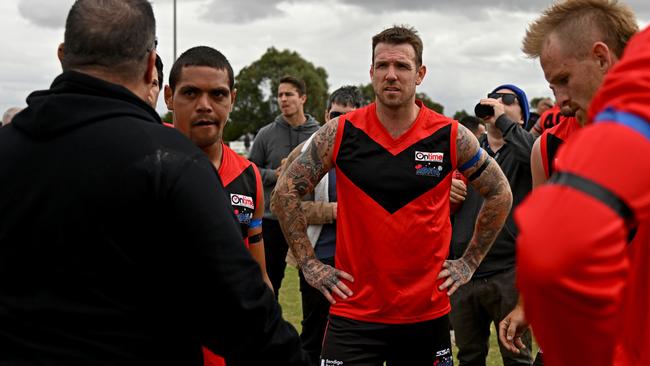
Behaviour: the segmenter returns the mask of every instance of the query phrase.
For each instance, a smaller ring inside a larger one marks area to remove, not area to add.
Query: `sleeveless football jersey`
[[[254,213],[263,191],[261,185],[261,177],[257,168],[253,163],[236,153],[226,145],[222,144],[223,151],[221,164],[218,172],[223,184],[230,196],[231,205],[240,224],[243,238],[248,247],[248,229]]]
[[[563,116],[560,112],[560,107],[556,105],[554,107],[542,113],[535,124],[532,129],[536,132],[541,135],[545,131],[559,124],[564,120],[568,118]]]
[[[451,234],[449,215],[449,198],[452,174],[456,166],[456,150],[457,122],[428,109],[419,100],[420,111],[409,130],[395,140],[377,119],[375,103],[340,117],[334,146],[333,161],[336,166],[338,199],[336,267],[351,274],[355,279],[355,283],[346,283],[355,294],[345,300],[339,300],[331,308],[331,313],[356,320],[391,324],[419,322],[434,319],[449,312],[450,304],[447,294],[438,290],[440,283],[436,279],[448,254]]]
[[[247,247],[249,246],[248,239],[248,229],[256,207],[263,192],[261,185],[261,177],[257,168],[253,163],[236,153],[226,145],[222,143],[222,160],[218,173],[227,192],[229,193],[231,205],[240,224],[244,241]],[[226,366],[225,360],[220,356],[215,354],[206,348],[203,348],[204,366]]]
[[[574,116],[563,119],[560,123],[544,131],[540,138],[540,147],[543,167],[547,178],[551,176],[555,170],[555,158],[559,148],[571,135],[582,127]]]
[[[630,40],[620,62],[611,70],[590,104],[589,119],[593,124],[584,128],[564,144],[556,161],[556,173],[547,184],[537,188],[515,214],[521,230],[518,245],[518,272],[520,289],[525,299],[526,314],[544,351],[544,359],[550,365],[650,365],[650,198],[650,102],[650,27]],[[543,219],[546,225],[538,225]]]

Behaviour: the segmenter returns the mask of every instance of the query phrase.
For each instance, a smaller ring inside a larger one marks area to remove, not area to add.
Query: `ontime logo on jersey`
[[[254,209],[254,202],[252,198],[248,196],[236,194],[230,194],[231,204],[234,205],[244,207],[251,209]]]
[[[422,162],[430,162],[443,163],[444,153],[440,152],[427,152],[415,151],[415,161]]]

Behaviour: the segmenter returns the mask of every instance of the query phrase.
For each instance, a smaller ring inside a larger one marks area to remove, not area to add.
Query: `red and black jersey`
[[[243,238],[248,247],[248,230],[256,208],[258,203],[261,199],[263,192],[261,182],[261,177],[257,168],[253,163],[236,153],[226,145],[222,143],[222,147],[223,151],[221,164],[218,172],[223,184],[230,196],[230,201],[236,216],[240,224]]]
[[[377,119],[375,103],[340,117],[333,152],[333,161],[336,166],[338,199],[336,267],[353,275],[356,282],[347,284],[355,294],[345,300],[340,300],[330,308],[332,314],[362,321],[394,324],[419,322],[434,319],[449,312],[450,306],[447,294],[438,290],[437,276],[448,254],[451,232],[449,217],[449,198],[452,174],[456,166],[456,150],[457,122],[428,109],[418,100],[419,113],[409,130],[395,140]]]
[[[527,316],[544,351],[544,360],[551,365],[650,365],[650,205],[650,106],[650,47],[650,30],[648,28],[630,41],[621,60],[610,72],[590,105],[589,119],[593,124],[584,128],[564,144],[558,155],[556,173],[547,184],[535,190],[516,213],[520,234],[517,251],[519,286],[524,297]],[[539,226],[541,219],[548,225]]]
[[[547,178],[553,174],[555,165],[555,160],[558,149],[564,142],[570,136],[581,128],[581,126],[575,117],[564,117],[560,123],[544,131],[540,138],[540,144],[542,163]]]
[[[230,202],[236,216],[240,224],[245,244],[248,248],[248,229],[258,203],[263,192],[261,185],[261,177],[257,168],[253,163],[236,153],[226,145],[222,143],[222,158],[220,167],[218,171],[219,175],[226,190],[230,196]],[[206,348],[203,348],[204,366],[225,366],[226,363],[222,357],[213,353]]]
[[[554,107],[542,113],[533,127],[534,131],[541,135],[545,131],[555,126],[560,124],[562,120],[568,118],[563,116],[560,112],[560,107],[556,105]]]

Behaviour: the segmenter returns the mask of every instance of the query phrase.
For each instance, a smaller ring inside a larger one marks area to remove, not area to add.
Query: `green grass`
[[[279,301],[282,306],[284,318],[294,325],[299,333],[301,330],[302,310],[300,297],[298,272],[295,268],[288,265],[286,270],[285,275],[280,292]],[[494,366],[503,365],[500,354],[498,344],[495,328],[492,327],[490,342],[490,348],[487,359],[487,366]],[[457,350],[454,346],[454,364],[459,365],[456,358]],[[533,347],[534,350],[533,355],[537,353],[537,348],[535,344]]]

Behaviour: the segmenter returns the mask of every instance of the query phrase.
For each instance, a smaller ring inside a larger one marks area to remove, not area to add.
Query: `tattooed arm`
[[[318,201],[314,200],[305,200],[301,201],[301,207],[306,217],[306,221],[308,225],[316,225],[331,224],[336,220],[337,208],[337,202],[332,202]],[[310,139],[300,144],[282,161],[282,167],[281,165],[282,172],[288,166],[301,154],[304,144],[312,141]],[[322,184],[322,179],[318,184]]]
[[[306,280],[309,284],[322,292],[331,303],[335,303],[332,293],[344,299],[353,294],[351,290],[338,278],[354,281],[351,275],[322,263],[316,258],[311,244],[306,234],[307,224],[304,213],[301,208],[301,196],[313,191],[314,187],[332,166],[332,159],[333,147],[339,118],[330,121],[317,132],[305,152],[299,155],[294,161],[289,164],[279,178],[271,199],[271,209],[277,216],[290,248]]]
[[[478,140],[464,127],[458,124],[457,145],[457,160],[459,169],[464,168],[461,173],[468,178],[473,188],[479,192],[484,198],[484,203],[478,214],[473,236],[463,256],[457,260],[444,261],[443,268],[437,279],[447,279],[440,287],[440,291],[448,288],[448,295],[452,294],[462,285],[468,282],[472,275],[488,252],[505,221],[512,205],[512,196],[508,181],[498,165],[486,152],[482,151],[480,157],[469,167],[462,167],[473,159],[479,150]]]

